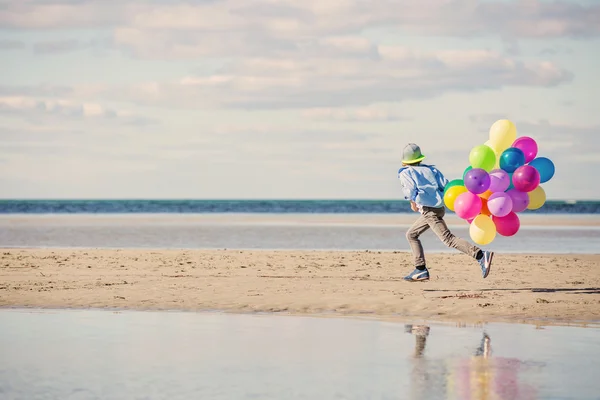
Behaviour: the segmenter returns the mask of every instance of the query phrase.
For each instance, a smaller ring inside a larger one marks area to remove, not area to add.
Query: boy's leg
[[[433,209],[430,208],[424,211],[424,216],[432,230],[446,246],[457,249],[463,253],[476,259],[480,253],[481,249],[471,244],[467,241],[452,234],[445,222],[443,218],[445,214],[445,208]]]
[[[415,222],[409,229],[406,234],[406,237],[410,245],[414,260],[414,267],[421,267],[426,265],[424,252],[419,236],[431,227],[430,226],[426,218],[421,214]]]
[[[425,210],[423,215],[434,232],[446,246],[454,248],[467,255],[471,256],[479,262],[482,272],[483,278],[486,278],[489,274],[494,253],[489,251],[483,251],[478,247],[471,244],[467,241],[452,234],[448,228],[443,218],[445,214],[445,208],[434,209],[430,208]]]

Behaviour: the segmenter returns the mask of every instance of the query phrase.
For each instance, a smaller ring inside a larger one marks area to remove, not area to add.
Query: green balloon
[[[494,150],[489,147],[485,145],[481,145],[473,148],[470,153],[469,157],[470,165],[474,168],[480,168],[486,170],[487,172],[491,171],[494,167],[496,162],[496,156]]]
[[[462,179],[454,179],[447,184],[444,189],[444,195],[448,189],[454,186],[464,186],[464,180]]]
[[[474,168],[471,166],[469,166],[464,170],[463,175],[463,182],[465,178],[468,171],[469,171]]]

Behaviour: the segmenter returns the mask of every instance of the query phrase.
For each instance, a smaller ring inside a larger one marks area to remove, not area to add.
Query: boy
[[[410,201],[412,210],[421,214],[417,220],[408,231],[406,235],[414,257],[415,270],[405,277],[405,281],[429,281],[429,273],[426,267],[424,252],[419,236],[430,228],[446,246],[454,248],[474,258],[479,262],[484,279],[489,273],[494,252],[485,251],[452,234],[444,221],[445,209],[443,199],[443,193],[448,181],[441,172],[432,166],[420,164],[425,157],[417,144],[409,143],[403,151],[402,167],[398,173],[406,200]]]

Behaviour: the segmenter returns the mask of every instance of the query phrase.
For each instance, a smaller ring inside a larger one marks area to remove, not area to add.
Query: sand
[[[496,255],[490,276],[483,280],[477,262],[459,253],[428,255],[431,277],[430,282],[410,283],[401,279],[411,268],[411,255],[405,252],[262,251],[212,250],[12,249],[2,249],[0,253],[0,307],[82,308],[111,308],[149,310],[217,310],[233,312],[280,312],[316,315],[359,315],[385,318],[396,317],[463,322],[526,321],[587,322],[600,321],[600,255]]]

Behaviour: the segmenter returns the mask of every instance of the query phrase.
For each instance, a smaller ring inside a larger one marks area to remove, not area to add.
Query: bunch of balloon
[[[517,129],[511,121],[504,119],[495,122],[490,128],[489,139],[485,144],[474,147],[469,154],[469,165],[463,173],[462,179],[454,179],[446,185],[444,193],[444,202],[447,208],[453,211],[461,218],[469,222],[469,231],[471,239],[480,246],[490,244],[498,234],[502,236],[514,236],[520,229],[519,212],[538,209],[543,206],[546,200],[546,194],[541,184],[547,182],[554,176],[555,166],[549,158],[538,157],[538,145],[533,138],[526,136],[517,138]]]

